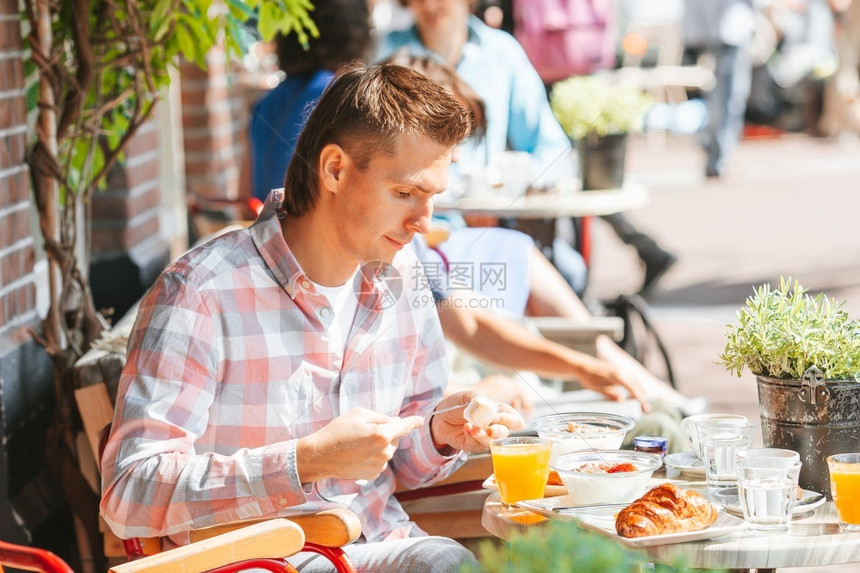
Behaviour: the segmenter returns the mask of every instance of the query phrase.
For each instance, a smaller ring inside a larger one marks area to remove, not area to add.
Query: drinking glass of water
[[[773,448],[754,448],[738,452],[736,456],[736,466],[739,498],[745,520],[749,523],[752,530],[767,533],[784,533],[790,529],[791,518],[797,495],[798,478],[801,465],[798,453],[790,450]]]
[[[748,449],[752,444],[755,423],[745,419],[716,419],[697,422],[698,435],[702,450],[703,462],[706,472],[707,484],[709,489],[719,489],[735,487],[737,483],[737,476],[735,466],[736,453]]]

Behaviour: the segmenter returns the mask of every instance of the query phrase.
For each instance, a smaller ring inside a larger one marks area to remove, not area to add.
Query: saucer
[[[664,461],[665,465],[691,476],[705,478],[706,474],[702,460],[698,459],[694,453],[690,452],[679,452],[665,456]]]
[[[738,488],[727,488],[713,493],[712,500],[723,507],[727,512],[742,516],[743,512],[738,495]],[[803,489],[801,499],[796,500],[792,513],[792,517],[797,517],[811,511],[816,508],[822,505],[826,500],[825,496],[819,493],[809,490]]]

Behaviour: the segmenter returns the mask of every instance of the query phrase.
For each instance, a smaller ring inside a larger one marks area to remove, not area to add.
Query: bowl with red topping
[[[536,430],[539,436],[553,440],[553,447],[551,455],[554,457],[568,452],[595,449],[619,449],[627,433],[634,425],[634,421],[630,418],[618,414],[590,412],[572,412],[547,415],[536,418],[531,423],[531,427]]]
[[[610,503],[629,503],[643,495],[654,471],[662,466],[662,460],[660,456],[643,452],[623,450],[590,450],[564,454],[550,459],[550,469],[556,471],[566,488],[572,504],[577,506]]]

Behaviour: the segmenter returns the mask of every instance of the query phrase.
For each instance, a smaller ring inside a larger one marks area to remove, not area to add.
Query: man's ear
[[[319,173],[322,188],[326,189],[334,193],[338,193],[343,177],[343,170],[348,159],[343,149],[339,145],[332,143],[328,143],[322,148],[319,158]]]

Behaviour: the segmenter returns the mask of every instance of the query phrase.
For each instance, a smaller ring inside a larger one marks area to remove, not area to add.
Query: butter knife
[[[459,404],[445,408],[440,410],[436,410],[428,413],[423,416],[425,418],[429,418],[434,415],[443,413],[466,407],[469,404],[467,403],[463,404]]]

